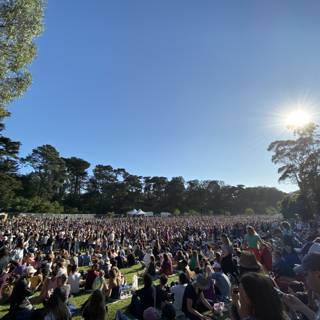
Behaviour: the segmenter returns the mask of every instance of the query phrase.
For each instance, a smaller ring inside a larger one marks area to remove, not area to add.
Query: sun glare
[[[301,128],[305,126],[311,122],[312,120],[310,113],[307,112],[307,111],[300,109],[299,110],[291,111],[286,118],[286,124],[288,127]]]

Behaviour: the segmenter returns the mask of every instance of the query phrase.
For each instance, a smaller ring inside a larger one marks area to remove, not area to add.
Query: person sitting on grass
[[[210,318],[200,313],[207,309],[213,311],[213,307],[210,304],[205,298],[203,294],[203,290],[209,288],[210,284],[209,280],[205,278],[202,274],[199,274],[194,282],[187,285],[184,293],[182,305],[182,310],[187,318],[191,320],[206,320]]]
[[[50,296],[54,289],[58,286],[58,282],[57,269],[54,267],[51,273],[51,277],[46,277],[43,283],[42,290],[41,288],[40,300],[44,301],[48,300]],[[48,270],[44,270],[44,273],[48,272],[46,271]]]
[[[153,277],[156,277],[156,271],[157,273],[156,268],[155,257],[152,255],[150,258],[150,262],[148,268],[146,269],[146,273],[147,273]]]
[[[46,304],[45,309],[45,313],[44,320],[67,320],[71,319],[71,314],[69,309],[67,306],[66,302],[67,298],[67,294],[63,288],[56,288],[53,293],[50,297]]]
[[[25,320],[32,319],[33,307],[28,297],[31,296],[32,292],[28,287],[27,281],[23,278],[19,278],[16,282],[11,295],[9,299],[10,305],[9,313],[2,318],[5,320],[13,319],[20,320]]]
[[[77,272],[78,268],[76,265],[72,265],[68,277],[68,283],[69,283],[71,288],[70,293],[74,295],[74,294],[78,294],[80,291],[80,287],[83,283],[83,280],[81,280],[81,275],[78,271]]]
[[[230,280],[227,275],[226,275],[222,272],[221,267],[219,263],[215,262],[213,265],[213,270],[215,271],[211,274],[211,278],[214,280],[215,294],[219,300],[224,301],[229,299],[231,292],[231,284]]]
[[[131,267],[135,265],[136,264],[136,260],[134,255],[133,254],[131,249],[129,249],[127,257],[127,267]]]
[[[168,303],[163,306],[161,314],[161,320],[175,320],[176,318],[176,313],[175,309],[172,304]]]
[[[37,271],[34,267],[30,265],[26,269],[26,279],[28,283],[28,287],[30,288],[32,292],[36,292],[41,286],[43,281],[43,277],[41,273]]]
[[[58,276],[57,288],[60,288],[65,291],[66,297],[66,302],[67,302],[70,295],[70,293],[71,289],[70,284],[67,283],[68,281],[67,275],[63,274],[59,277]]]
[[[92,288],[93,283],[95,279],[95,278],[99,276],[99,271],[98,273],[99,267],[99,265],[95,264],[93,264],[91,270],[88,271],[85,277],[85,290],[91,290]]]
[[[173,305],[174,308],[178,317],[183,315],[182,309],[182,305],[185,288],[186,288],[189,282],[187,276],[183,272],[179,274],[179,282],[178,284],[173,286],[170,290],[173,295],[174,300]]]
[[[129,306],[129,311],[131,314],[139,319],[142,319],[143,313],[147,308],[156,306],[155,305],[155,288],[153,285],[152,281],[152,277],[148,274],[144,274],[143,278],[144,286],[142,289],[140,289],[133,293],[131,302]]]
[[[107,286],[106,293],[106,297],[115,300],[120,299],[121,291],[121,286],[123,285],[124,281],[123,275],[120,272],[117,267],[114,267],[110,270],[109,275],[109,280]]]
[[[101,291],[102,290],[95,290],[90,297],[84,306],[82,310],[82,315],[84,319],[85,320],[106,320],[107,318],[107,308],[105,305],[105,297]]]
[[[161,309],[164,304],[169,301],[168,289],[166,286],[168,281],[168,277],[164,274],[160,276],[160,284],[155,287],[156,289],[156,308]]]
[[[163,256],[163,260],[160,271],[159,272],[161,275],[162,273],[165,274],[167,276],[168,276],[172,275],[173,271],[172,262],[168,254],[166,253],[164,253]]]

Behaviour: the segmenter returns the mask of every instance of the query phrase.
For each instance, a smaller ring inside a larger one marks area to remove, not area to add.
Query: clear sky
[[[125,168],[131,173],[141,175],[183,176],[187,179],[216,179],[235,184],[276,186],[283,190],[295,190],[294,186],[277,183],[277,167],[271,163],[271,155],[266,149],[271,141],[291,136],[278,118],[290,110],[297,101],[312,103],[314,112],[320,99],[320,2],[295,0],[242,1],[185,0],[48,0],[45,18],[45,32],[38,40],[38,56],[32,65],[33,84],[26,94],[9,108],[13,115],[7,122],[7,135],[22,142],[21,154],[26,156],[34,147],[44,144],[53,144],[64,157],[77,156],[85,159],[94,165],[100,163]]]

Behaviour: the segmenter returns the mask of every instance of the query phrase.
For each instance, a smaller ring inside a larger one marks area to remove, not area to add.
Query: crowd
[[[126,313],[120,310],[115,314],[118,320],[131,318],[149,320],[165,319],[170,320],[178,319],[203,320],[218,318],[230,318],[236,320],[273,320],[296,319],[319,320],[318,299],[320,292],[320,241],[317,221],[302,222],[298,219],[290,222],[282,221],[280,217],[261,216],[142,218],[117,218],[75,219],[54,217],[16,216],[0,222],[0,304],[9,304],[9,309],[3,319],[67,320],[79,315],[84,319],[108,319],[107,303],[121,299],[124,292],[130,292],[131,301]],[[137,275],[144,282],[141,286],[128,284],[120,269],[141,264],[141,273]],[[73,306],[70,297],[90,293],[88,300],[81,306]],[[179,279],[176,283],[168,280],[172,274],[177,274]]]

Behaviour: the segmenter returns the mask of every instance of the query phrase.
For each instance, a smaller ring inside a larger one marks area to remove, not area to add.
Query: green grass
[[[125,311],[128,306],[130,302],[131,298],[127,298],[129,299],[119,300],[108,304],[108,319],[112,320],[115,319],[115,315],[117,310]],[[121,269],[121,271],[124,275],[125,279],[127,283],[131,284],[132,282],[133,275],[138,273],[142,271],[142,266],[139,264],[129,268]],[[77,296],[70,298],[70,302],[74,304],[78,308],[87,300],[91,293],[84,293]],[[8,311],[9,305],[0,305],[0,320]],[[168,285],[173,281],[178,281],[178,275],[173,275],[169,277]],[[77,316],[72,319],[79,320],[84,319],[80,316]],[[79,270],[86,270],[86,267],[80,267]],[[158,284],[160,280],[156,280],[153,284]],[[40,304],[35,307],[40,308],[43,306]]]

